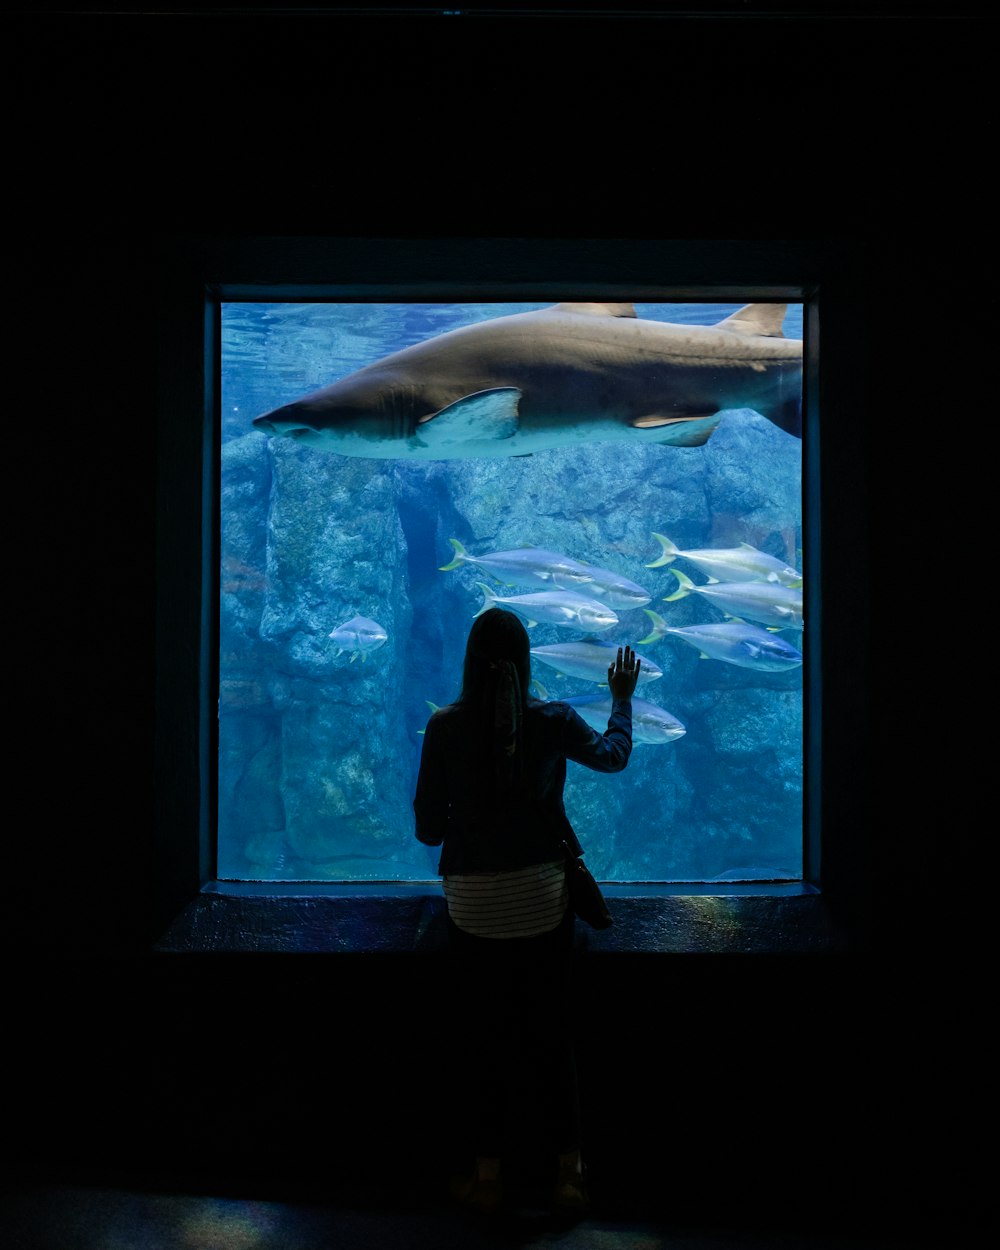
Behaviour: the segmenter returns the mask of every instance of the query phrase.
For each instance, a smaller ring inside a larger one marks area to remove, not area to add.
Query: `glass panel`
[[[569,764],[565,806],[597,877],[614,881],[798,880],[802,874],[801,442],[793,428],[801,397],[801,305],[754,305],[724,332],[712,328],[741,309],[739,304],[635,304],[635,319],[592,304],[546,315],[547,304],[235,303],[222,306],[221,509],[218,874],[223,880],[427,880],[435,877],[438,851],[416,843],[410,807],[429,710],[458,696],[465,639],[475,613],[494,601],[532,622],[534,695],[569,699],[602,730],[606,647],[636,645],[647,667],[635,701],[635,747],[626,772],[609,777]],[[252,422],[409,346],[476,324],[480,343],[400,366],[405,401],[441,413],[411,429],[381,375],[336,409],[311,403],[273,416],[271,432]],[[550,321],[499,320],[536,311]],[[578,390],[560,400],[570,370]]]

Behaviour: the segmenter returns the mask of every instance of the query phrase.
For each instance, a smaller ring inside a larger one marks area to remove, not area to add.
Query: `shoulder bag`
[[[614,923],[599,885],[583,861],[582,855],[575,855],[565,839],[561,843],[561,849],[565,857],[566,875],[569,893],[570,904],[575,914],[592,927],[599,930],[608,928]]]

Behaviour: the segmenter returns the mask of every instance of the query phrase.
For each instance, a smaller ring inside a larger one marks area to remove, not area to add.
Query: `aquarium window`
[[[603,881],[682,883],[801,882],[804,876],[803,449],[801,431],[803,304],[710,302],[621,304],[290,302],[234,300],[221,303],[218,671],[217,878],[233,882],[424,882],[436,880],[438,852],[415,841],[411,806],[425,725],[433,709],[457,697],[466,635],[476,612],[495,602],[531,623],[533,697],[568,700],[599,731],[606,726],[608,649],[628,642],[642,655],[645,669],[634,703],[634,751],[626,771],[609,777],[569,764],[565,804],[594,874]],[[475,352],[462,340],[435,341],[466,326],[479,332]],[[557,349],[570,353],[576,374],[570,383],[554,364]],[[415,359],[386,359],[413,348]]]

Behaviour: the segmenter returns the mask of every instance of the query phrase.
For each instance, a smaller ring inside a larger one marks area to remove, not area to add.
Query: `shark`
[[[700,447],[708,441],[726,410],[750,407],[791,436],[801,437],[802,341],[783,336],[786,303],[750,303],[711,326],[679,324],[639,318],[632,303],[562,302],[543,309],[501,316],[447,331],[390,354],[296,400],[255,418],[252,426],[261,433],[346,456],[437,460],[520,455],[595,442],[643,441],[680,447]]]

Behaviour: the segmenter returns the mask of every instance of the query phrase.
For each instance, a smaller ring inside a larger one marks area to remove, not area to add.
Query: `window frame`
[[[649,241],[264,239],[171,241],[162,252],[158,464],[157,645],[157,919],[160,950],[413,950],[441,945],[443,902],[439,883],[222,883],[215,876],[219,599],[218,595],[221,305],[233,301],[485,302],[595,299],[655,302],[786,300],[803,304],[803,546],[808,637],[804,651],[803,882],[712,885],[619,882],[605,887],[621,922],[608,931],[584,935],[590,947],[610,951],[819,951],[852,945],[837,912],[851,907],[851,889],[843,890],[842,909],[825,870],[824,735],[838,702],[824,697],[823,555],[823,463],[836,440],[837,423],[820,426],[820,406],[828,403],[819,366],[820,289],[827,316],[827,290],[845,256],[828,245],[779,242],[742,244]],[[650,283],[649,273],[670,273],[670,282]]]

